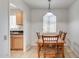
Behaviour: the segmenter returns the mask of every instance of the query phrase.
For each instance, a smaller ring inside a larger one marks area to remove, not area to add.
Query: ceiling
[[[51,8],[65,8],[69,7],[72,3],[76,1],[77,0],[51,0]],[[48,0],[24,0],[26,3],[27,4],[32,8],[48,8]]]

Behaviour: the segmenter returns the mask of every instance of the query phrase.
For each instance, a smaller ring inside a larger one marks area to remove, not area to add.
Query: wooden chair
[[[67,33],[65,32],[64,31],[61,35],[61,39],[65,41],[65,40]]]
[[[48,57],[49,58],[56,58],[57,57],[57,53],[58,47],[57,49],[58,37],[60,36],[42,36],[43,43],[43,47],[44,51],[43,50],[44,54],[44,58]],[[53,46],[52,43],[55,43]],[[47,42],[48,42],[48,43],[47,44]]]
[[[63,32],[64,31],[59,31],[59,38],[60,38]]]
[[[63,47],[65,46],[58,46],[58,54],[61,54],[62,57],[64,57],[64,52],[63,49],[64,51]],[[62,32],[60,39],[64,41],[65,44],[65,38],[67,33],[66,32]]]
[[[38,41],[41,37],[40,32],[36,32],[38,39]],[[40,47],[40,51],[44,50],[43,49],[43,44],[41,44]]]

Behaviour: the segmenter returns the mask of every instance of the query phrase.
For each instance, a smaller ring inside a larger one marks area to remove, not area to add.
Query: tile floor
[[[11,51],[11,58],[37,58],[38,57],[37,52],[37,48],[35,47],[30,48],[27,52],[17,51]],[[64,50],[65,54],[65,58],[77,58],[77,57],[69,47],[65,47],[65,52]]]

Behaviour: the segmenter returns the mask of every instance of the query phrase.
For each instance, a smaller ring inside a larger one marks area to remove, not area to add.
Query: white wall
[[[35,44],[37,41],[36,31],[37,32],[42,32],[43,30],[43,16],[46,14],[47,10],[48,9],[32,9],[31,18],[31,41],[32,41],[31,45],[37,45]],[[57,17],[57,32],[60,30],[67,31],[67,28],[68,24],[67,26],[68,20],[68,10],[66,9],[54,9],[52,10],[53,14]]]
[[[24,26],[23,24],[24,28],[23,26],[24,30],[24,52],[30,45],[30,11],[31,13],[29,6],[24,3],[23,0],[10,0],[10,2],[14,4],[14,6],[15,4],[17,8],[22,10],[24,14]]]
[[[8,37],[9,37],[9,25],[8,27],[9,23],[9,1],[7,0],[0,0],[0,57],[9,57],[10,49],[10,41]],[[24,14],[24,51],[26,47],[30,46],[30,38],[29,40],[30,34],[30,10],[22,0],[12,0],[12,4],[13,2],[19,9],[23,10]],[[11,1],[10,0],[10,2],[11,2]],[[25,45],[25,43],[26,43],[26,44]]]
[[[69,36],[71,43],[71,47],[77,55],[79,55],[79,4],[79,0],[75,0],[77,1],[69,8],[69,17],[70,15],[69,21],[70,19],[69,26]],[[78,54],[77,54],[77,53],[78,53]]]
[[[8,12],[9,8],[8,7],[9,1],[7,0],[0,0],[0,57],[8,57],[9,55],[9,45],[8,32],[8,17],[9,13]]]

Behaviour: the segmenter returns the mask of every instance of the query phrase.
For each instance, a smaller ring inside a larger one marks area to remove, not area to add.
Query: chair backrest
[[[61,39],[65,41],[65,40],[67,33],[65,32],[64,31],[61,35]]]
[[[43,43],[50,42],[48,43],[55,42],[56,42],[57,44],[59,36],[60,35],[54,36],[46,36],[42,35],[42,37]]]
[[[36,32],[38,39],[40,39],[40,33],[38,32]]]
[[[61,36],[63,32],[64,31],[59,31],[59,37],[61,37]]]

